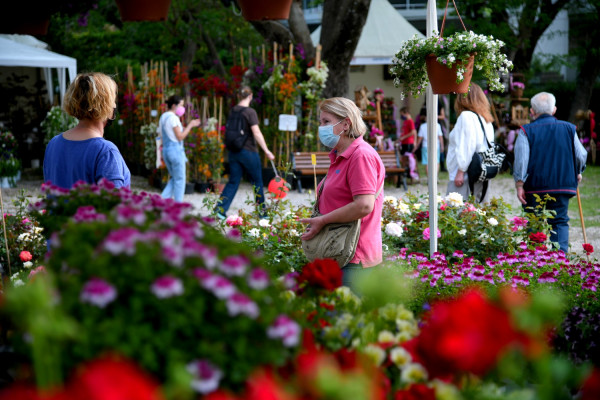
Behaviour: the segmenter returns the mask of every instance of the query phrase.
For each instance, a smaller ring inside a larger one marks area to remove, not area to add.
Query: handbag
[[[351,261],[355,254],[360,234],[361,219],[342,223],[331,223],[326,225],[312,238],[308,240],[302,240],[302,247],[307,258],[311,262],[317,259],[323,259],[327,258],[334,259],[340,267],[343,267]],[[325,183],[326,177],[325,177],[320,189],[313,209],[312,218],[314,218],[322,215],[319,211],[318,203]],[[383,188],[383,183],[374,198],[377,199]]]
[[[469,182],[469,187],[472,194],[474,190],[474,184],[477,182],[483,182],[483,188],[481,197],[477,202],[481,202],[485,197],[488,187],[488,181],[496,177],[498,173],[504,170],[506,165],[505,162],[508,151],[501,145],[493,142],[490,144],[485,133],[485,129],[479,115],[475,113],[482,129],[483,135],[488,147],[484,152],[475,152],[469,165],[467,171]]]

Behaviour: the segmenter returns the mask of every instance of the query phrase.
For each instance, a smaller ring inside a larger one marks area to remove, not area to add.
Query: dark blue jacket
[[[530,152],[528,167],[527,171],[528,177],[524,185],[525,193],[540,193],[575,195],[577,188],[577,175],[575,163],[574,141],[576,133],[576,128],[573,124],[558,120],[549,114],[542,114],[533,122],[522,127],[529,142]]]

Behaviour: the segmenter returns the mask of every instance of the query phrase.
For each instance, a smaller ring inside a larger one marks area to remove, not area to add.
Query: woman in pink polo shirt
[[[343,284],[356,291],[355,283],[365,273],[365,269],[379,264],[382,260],[382,248],[381,219],[384,194],[382,189],[377,199],[375,195],[383,185],[386,171],[377,152],[362,138],[367,129],[362,119],[361,112],[352,100],[336,97],[323,101],[320,106],[320,115],[319,138],[324,145],[332,149],[329,155],[331,162],[319,201],[319,209],[323,216],[300,220],[308,225],[301,239],[308,240],[318,233],[326,224],[348,222],[361,219],[360,235],[355,255],[348,265],[342,266]]]

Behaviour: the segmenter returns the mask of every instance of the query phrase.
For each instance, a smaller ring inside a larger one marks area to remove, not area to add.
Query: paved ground
[[[499,197],[516,209],[521,206],[517,199],[512,178],[507,175],[503,175],[493,180],[490,190],[492,197]],[[13,208],[12,199],[18,195],[23,188],[33,199],[39,196],[39,190],[42,180],[25,178],[17,183],[17,188],[7,189],[2,189],[3,202],[5,211]],[[232,214],[241,209],[249,210],[252,208],[245,202],[250,199],[251,187],[248,183],[242,183],[228,213]],[[215,195],[196,193],[184,196],[184,201],[191,203],[199,215],[208,215],[211,211],[205,207],[205,201],[215,199]],[[579,215],[570,215],[571,219],[570,228],[570,241],[573,249],[579,251],[583,242],[583,235],[580,222]],[[285,198],[295,205],[310,205],[314,195],[313,190],[305,190],[302,194],[293,189]],[[150,186],[145,178],[134,176],[132,180],[132,190],[142,190],[155,193],[160,193],[158,189]],[[586,228],[587,240],[596,248],[600,249],[600,227]],[[427,193],[428,189],[426,179],[420,183],[407,186],[409,191],[416,194]],[[396,188],[389,184],[384,188],[385,195],[401,197],[406,193],[402,188]],[[447,180],[440,180],[438,187],[438,193],[444,195],[447,187]]]

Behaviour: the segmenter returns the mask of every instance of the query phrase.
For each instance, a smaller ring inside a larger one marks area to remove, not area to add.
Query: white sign
[[[158,111],[153,109],[153,110],[150,111],[150,113],[151,117],[155,117],[158,116]]]
[[[294,115],[280,114],[279,117],[279,125],[278,129],[282,131],[296,131],[297,129],[297,117]]]

